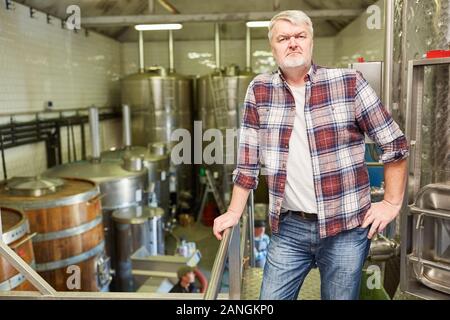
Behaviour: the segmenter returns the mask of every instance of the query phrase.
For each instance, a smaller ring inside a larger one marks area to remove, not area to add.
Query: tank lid
[[[164,67],[160,66],[150,66],[152,67],[147,67],[145,70],[146,73],[159,76],[167,76],[167,71]]]
[[[240,70],[238,66],[234,64],[228,65],[230,66],[225,67],[225,75],[228,76],[235,76],[239,75]]]
[[[158,217],[163,215],[164,211],[160,207],[156,208],[145,206],[144,207],[140,206],[134,207],[129,207],[121,209],[115,210],[112,215],[112,218],[115,222],[123,224],[141,224],[146,222],[154,217]]]
[[[154,142],[156,143],[149,144],[149,150],[151,150],[151,152],[157,155],[163,155],[167,154],[168,150],[168,147],[166,143],[162,142]]]
[[[7,181],[5,188],[10,195],[23,196],[29,196],[38,197],[53,193],[61,189],[64,185],[64,180],[57,178],[51,178],[45,177],[35,176],[33,177],[14,177]]]

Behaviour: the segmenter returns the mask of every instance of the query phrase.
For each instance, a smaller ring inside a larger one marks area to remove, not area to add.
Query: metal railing
[[[241,228],[240,223],[231,228],[225,230],[214,263],[211,275],[210,283],[205,294],[204,300],[214,300],[218,297],[221,287],[224,270],[227,257],[228,257],[229,277],[230,284],[229,293],[229,299],[235,300],[239,300],[241,296],[244,254],[247,243],[247,239],[246,235],[248,235],[250,244],[250,248],[254,248],[254,234],[253,230],[254,222],[254,204],[253,191],[251,191],[248,199],[247,212],[243,214],[242,218],[243,232],[241,237]],[[250,266],[254,266],[255,262],[253,249],[249,249],[250,261]]]

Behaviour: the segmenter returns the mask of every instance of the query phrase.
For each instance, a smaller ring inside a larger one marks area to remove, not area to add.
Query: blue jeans
[[[336,236],[320,239],[317,221],[309,221],[289,212],[280,216],[279,233],[272,235],[268,250],[268,255],[264,270],[260,299],[265,300],[290,300],[297,299],[300,289],[306,276],[313,267],[318,267],[321,279],[321,298],[325,300],[355,300],[359,298],[360,284],[362,269],[370,247],[370,241],[367,237],[369,228],[357,228],[339,233]]]

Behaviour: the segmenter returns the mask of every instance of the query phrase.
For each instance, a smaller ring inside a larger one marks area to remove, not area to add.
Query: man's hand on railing
[[[227,212],[221,215],[214,220],[213,232],[216,237],[218,240],[222,240],[222,232],[228,228],[235,226],[239,221],[241,215],[229,209]]]

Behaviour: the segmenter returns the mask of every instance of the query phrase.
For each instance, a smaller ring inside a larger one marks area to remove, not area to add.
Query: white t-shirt
[[[287,175],[284,198],[282,204],[282,208],[287,210],[300,211],[311,213],[317,213],[316,195],[315,195],[311,157],[306,128],[306,124],[304,112],[305,100],[305,86],[301,86],[297,87],[289,86],[294,96],[296,108],[296,115],[292,132],[289,144],[289,152],[286,167]]]

